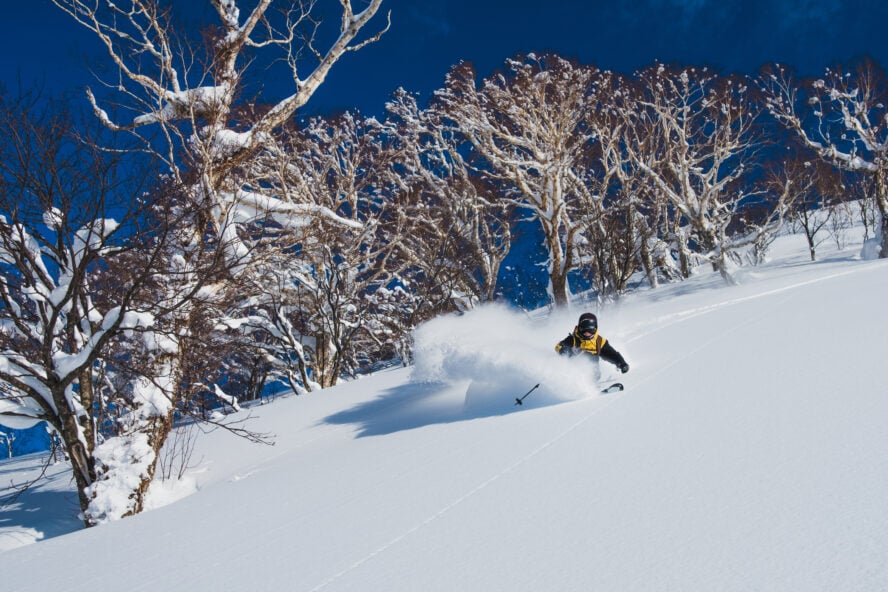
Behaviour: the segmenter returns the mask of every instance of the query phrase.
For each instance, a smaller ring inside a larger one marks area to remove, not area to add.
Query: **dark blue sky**
[[[484,76],[517,53],[548,50],[605,68],[628,72],[656,61],[713,66],[723,71],[755,72],[765,62],[789,63],[805,76],[821,73],[826,66],[849,62],[866,55],[888,65],[888,45],[884,42],[888,13],[886,0],[545,0],[383,0],[383,10],[392,10],[392,27],[380,42],[348,55],[336,67],[308,107],[309,112],[324,112],[356,107],[366,113],[378,113],[393,90],[400,86],[426,97],[442,84],[447,69],[462,60],[473,61]],[[49,92],[72,90],[94,83],[86,61],[100,55],[97,42],[47,0],[3,1],[6,23],[0,41],[0,81],[10,88],[20,72],[26,83],[45,81]],[[202,0],[175,0],[193,23],[213,15]],[[335,0],[319,0],[319,4],[339,5]],[[381,26],[384,17],[379,15],[375,26]]]

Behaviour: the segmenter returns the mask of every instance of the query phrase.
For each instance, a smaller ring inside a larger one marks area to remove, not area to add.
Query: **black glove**
[[[625,374],[626,373],[629,371],[629,365],[625,363],[623,363],[623,364],[619,366],[620,371]]]

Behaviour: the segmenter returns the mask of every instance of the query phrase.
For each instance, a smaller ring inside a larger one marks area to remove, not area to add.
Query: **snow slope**
[[[431,322],[417,333],[417,366],[378,374],[321,393],[284,399],[252,410],[251,428],[276,433],[275,447],[257,446],[216,431],[200,439],[195,494],[139,516],[0,553],[0,588],[13,591],[80,590],[254,590],[343,591],[562,590],[679,591],[694,590],[875,591],[888,589],[888,406],[883,365],[888,345],[888,261],[858,261],[859,243],[811,264],[799,237],[786,237],[776,247],[773,263],[739,273],[739,286],[727,287],[708,273],[678,285],[638,293],[600,312],[601,331],[631,364],[624,393],[601,395],[589,381],[589,368],[555,356],[552,346],[570,330],[579,311],[543,318],[494,307]],[[17,529],[22,539],[59,534],[26,508],[50,494],[38,488],[0,516],[0,541]],[[55,512],[65,493],[57,484],[52,497],[44,498]],[[539,382],[521,408],[512,402]]]

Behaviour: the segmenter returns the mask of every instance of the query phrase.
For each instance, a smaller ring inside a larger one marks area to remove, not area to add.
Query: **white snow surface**
[[[183,487],[160,482],[151,492],[153,511],[88,530],[78,530],[71,480],[57,464],[46,480],[0,514],[0,588],[11,591],[274,590],[301,591],[689,591],[888,591],[888,405],[884,362],[888,344],[888,261],[861,261],[859,240],[844,251],[821,249],[822,261],[809,263],[802,238],[790,235],[775,243],[772,263],[738,271],[739,285],[730,287],[708,272],[683,283],[637,293],[599,311],[601,333],[627,358],[632,370],[623,377],[603,363],[606,381],[619,378],[627,387],[623,393],[603,395],[591,386],[588,366],[557,357],[553,345],[571,330],[582,305],[563,315],[523,314],[496,306],[431,322],[417,332],[417,365],[362,378],[323,392],[287,397],[231,416],[251,415],[250,428],[276,434],[275,447],[252,444],[219,430],[201,436]],[[0,464],[1,483],[19,482],[35,471],[37,456]],[[519,408],[513,400],[540,383]]]

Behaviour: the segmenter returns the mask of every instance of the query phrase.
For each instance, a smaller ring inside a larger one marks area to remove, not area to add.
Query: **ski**
[[[622,383],[616,382],[601,390],[601,393],[606,394],[615,392],[619,392],[624,390],[624,386]]]

